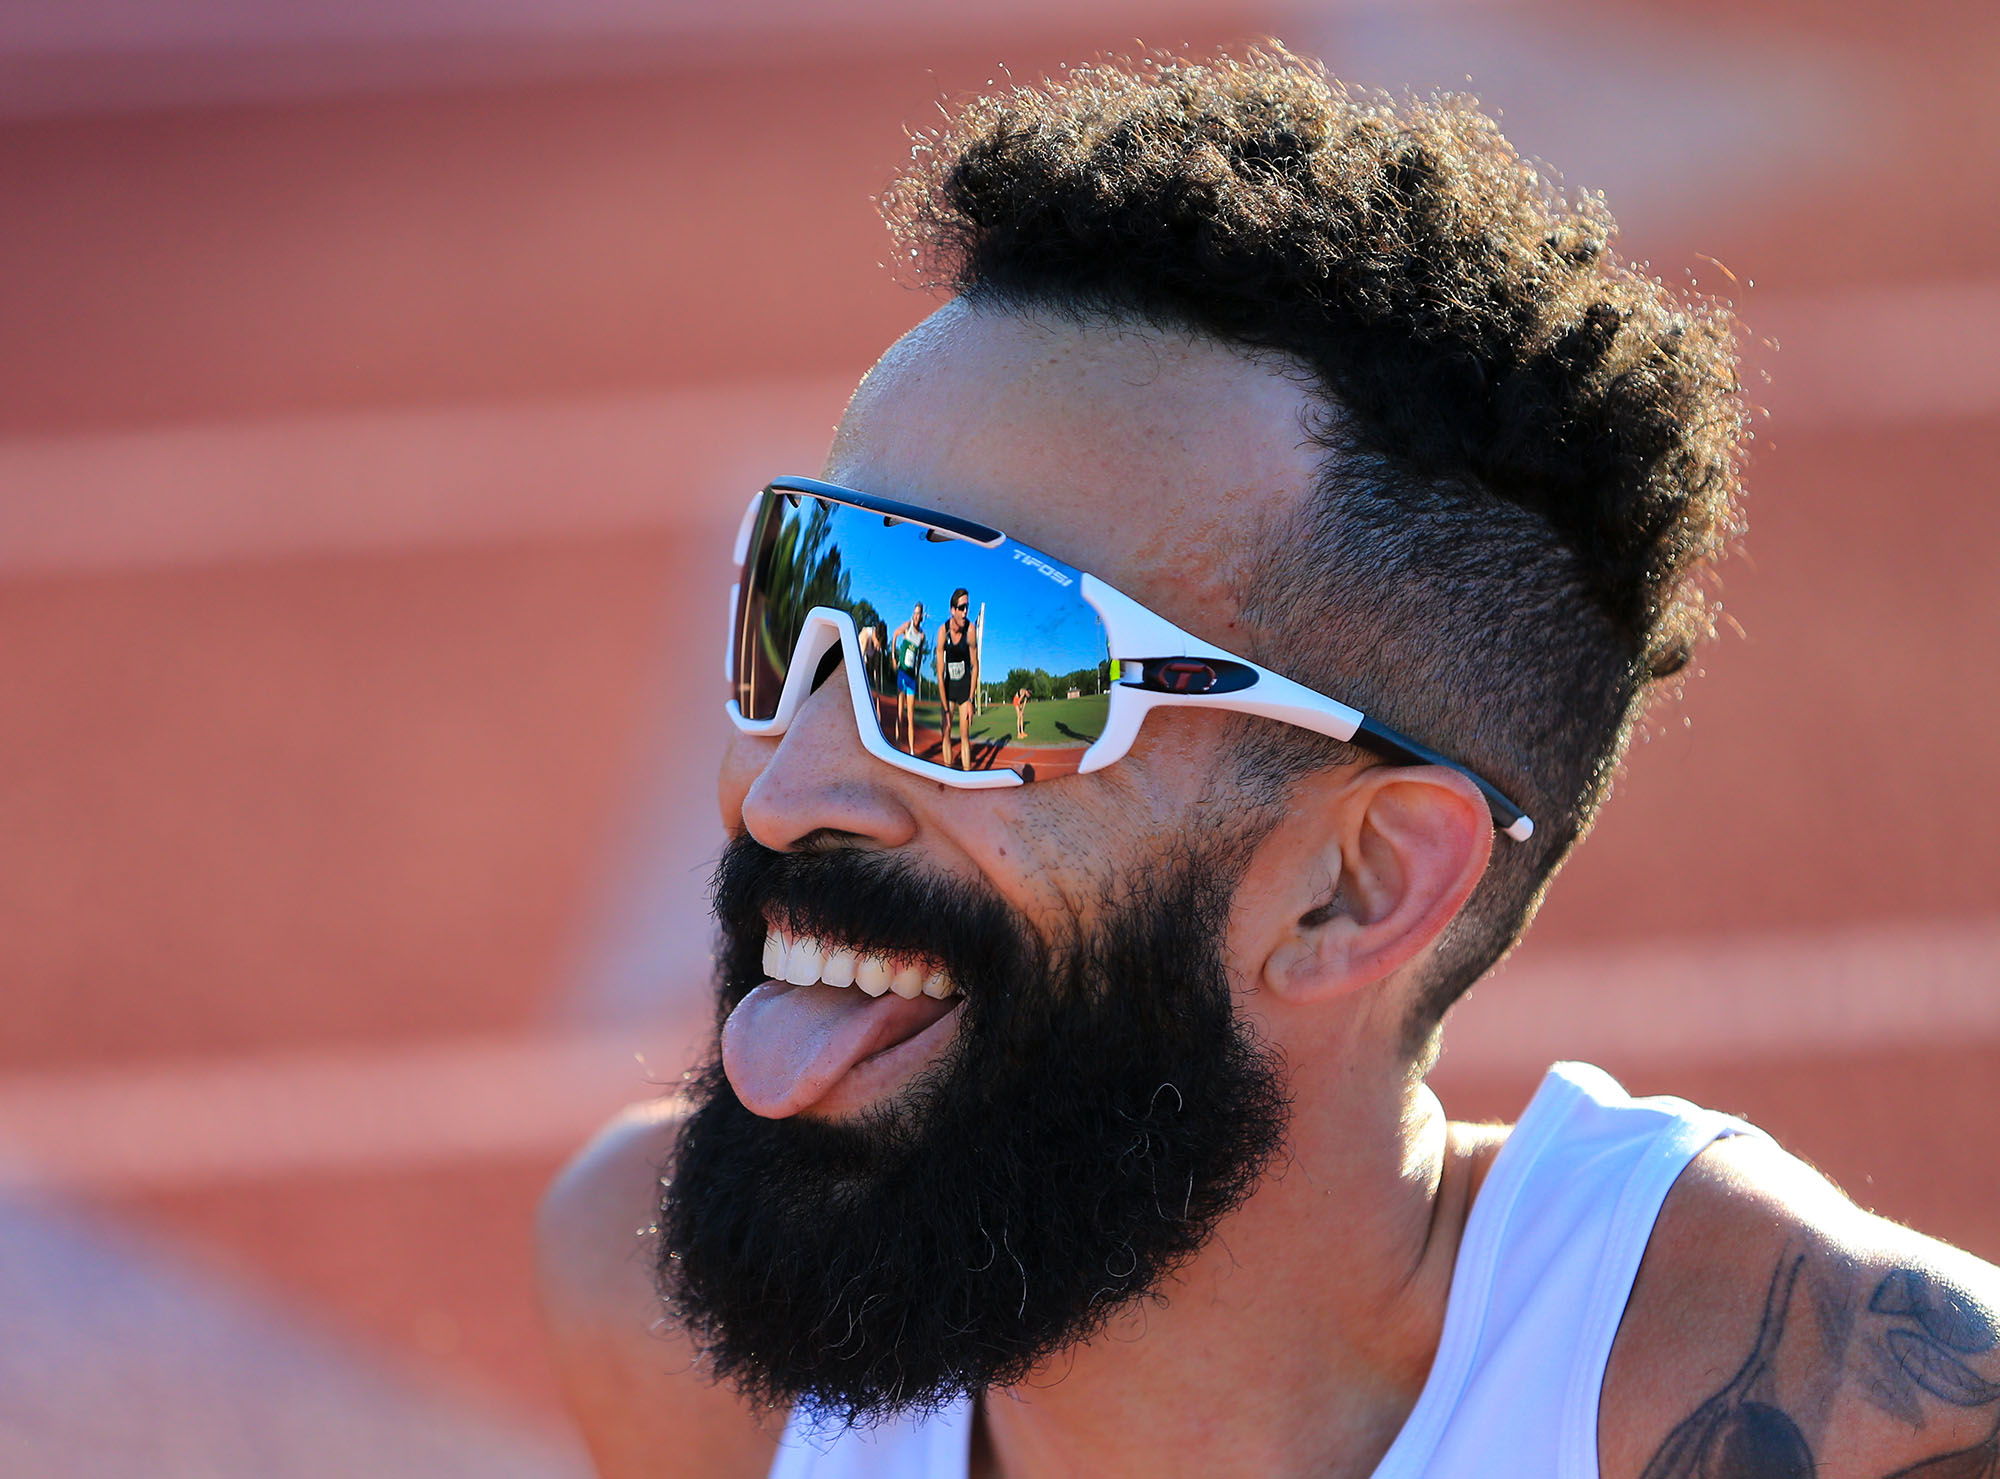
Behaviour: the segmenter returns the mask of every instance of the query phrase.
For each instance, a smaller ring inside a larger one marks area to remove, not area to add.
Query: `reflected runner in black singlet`
[[[942,703],[943,751],[941,763],[971,770],[969,732],[979,667],[978,632],[969,619],[969,593],[961,587],[952,594],[949,618],[938,639],[936,664]],[[959,761],[952,760],[953,718],[957,721]]]

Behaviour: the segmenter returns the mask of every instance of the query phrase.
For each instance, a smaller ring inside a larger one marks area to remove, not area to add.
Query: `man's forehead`
[[[1207,339],[1158,329],[972,307],[960,301],[946,305],[891,348],[857,390],[830,453],[827,474],[832,480],[984,521],[1108,581],[1217,641],[1237,622],[1232,589],[1265,538],[1282,527],[1304,498],[1323,452],[1307,435],[1316,406],[1304,379]]]

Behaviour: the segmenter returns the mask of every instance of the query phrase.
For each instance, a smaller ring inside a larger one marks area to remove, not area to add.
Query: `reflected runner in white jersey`
[[[904,743],[913,748],[915,743],[915,706],[918,690],[917,678],[927,641],[923,626],[924,608],[920,601],[914,605],[911,615],[891,633],[889,647],[894,660],[897,703],[897,726]]]

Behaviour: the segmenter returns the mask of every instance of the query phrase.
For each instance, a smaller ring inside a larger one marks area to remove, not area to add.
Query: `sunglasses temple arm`
[[[1481,792],[1499,829],[1513,840],[1525,841],[1533,834],[1533,820],[1485,779],[1465,766],[1411,739],[1363,714],[1352,742],[1388,759],[1402,763],[1440,766],[1454,770],[1470,779]]]
[[[1499,830],[1516,841],[1525,841],[1533,834],[1534,822],[1502,793],[1470,768],[1417,742],[1357,710],[1267,670],[1255,669],[1258,678],[1252,687],[1232,692],[1178,695],[1144,693],[1149,705],[1162,702],[1224,708],[1290,723],[1363,747],[1394,762],[1445,767],[1469,778],[1480,791]],[[1199,656],[1222,659],[1220,652]]]

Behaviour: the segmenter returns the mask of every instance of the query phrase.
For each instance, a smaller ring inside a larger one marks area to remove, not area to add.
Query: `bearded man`
[[[855,392],[821,478],[780,477],[751,504],[741,543],[716,910],[722,931],[717,1040],[682,1097],[625,1115],[556,1184],[542,1219],[545,1301],[568,1394],[604,1475],[1256,1475],[1729,1479],[1996,1473],[2000,1388],[1993,1268],[1865,1213],[1751,1127],[1675,1100],[1634,1101],[1595,1069],[1559,1065],[1512,1130],[1451,1124],[1424,1083],[1446,1009],[1521,937],[1557,865],[1589,827],[1641,706],[1709,630],[1700,576],[1738,529],[1739,408],[1728,319],[1620,263],[1600,207],[1561,201],[1467,103],[1361,101],[1276,50],[1210,66],[1104,67],[969,105],[888,200],[892,224],[952,298],[887,352]],[[958,771],[890,722],[859,664],[855,615],[960,586],[992,593],[992,667],[1079,673],[1056,725],[1075,743],[998,751],[986,771]]]

